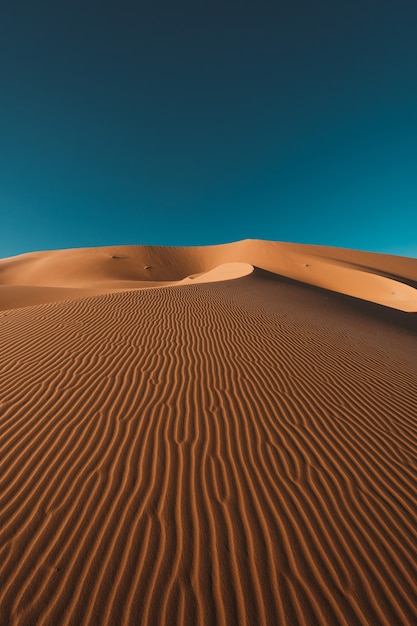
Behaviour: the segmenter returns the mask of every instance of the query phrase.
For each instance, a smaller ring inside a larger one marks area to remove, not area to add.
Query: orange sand
[[[33,253],[0,261],[0,625],[216,625],[412,625],[417,618],[416,484],[417,390],[417,260],[332,248],[248,240],[219,246],[184,248],[129,246]]]

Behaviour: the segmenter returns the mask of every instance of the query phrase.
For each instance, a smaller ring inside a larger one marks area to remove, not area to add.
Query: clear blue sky
[[[43,249],[120,244],[197,245],[255,238],[322,244],[417,256],[417,1],[305,0],[234,2],[199,1],[119,2],[13,0],[2,4],[0,26],[0,257]]]

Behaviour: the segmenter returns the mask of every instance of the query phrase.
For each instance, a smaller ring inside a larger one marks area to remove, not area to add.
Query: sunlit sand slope
[[[414,315],[273,276],[269,253],[258,261],[244,253],[245,262],[230,258],[211,259],[213,267],[230,262],[264,265],[268,272],[234,267],[247,276],[231,280],[120,292],[3,311],[0,315],[0,623],[13,626],[187,624],[192,625],[412,625],[416,618],[416,500],[417,326]],[[186,265],[180,272],[173,261],[171,281],[211,269],[203,261]],[[379,277],[388,270],[382,266],[371,270]],[[16,269],[8,267],[9,280]]]
[[[325,247],[253,240],[245,240],[235,243],[201,247],[115,246],[99,248],[78,249],[31,253],[7,259],[0,260],[0,308],[5,309],[24,305],[24,287],[38,287],[84,289],[84,295],[94,295],[100,292],[180,284],[188,282],[187,278],[198,276],[198,282],[204,282],[204,274],[208,274],[207,280],[218,280],[241,275],[242,264],[251,265],[288,278],[405,311],[417,312],[417,260],[379,254]],[[60,291],[38,292],[38,302],[61,300],[64,294]],[[34,303],[34,293],[26,289],[28,297],[27,304]],[[212,271],[220,267],[224,276],[213,277]],[[5,291],[4,286],[20,287],[19,291]]]

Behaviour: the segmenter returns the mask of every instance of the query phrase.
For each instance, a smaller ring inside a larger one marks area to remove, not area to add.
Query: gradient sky
[[[302,0],[241,2],[191,1],[118,2],[14,0],[1,5],[0,24],[0,258],[33,250],[117,244],[196,245],[259,238],[372,250],[417,257],[417,1]]]

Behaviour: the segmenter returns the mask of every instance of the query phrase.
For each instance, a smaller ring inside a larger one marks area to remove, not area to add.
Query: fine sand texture
[[[283,625],[403,626],[417,624],[417,458],[417,260],[334,248],[249,240],[217,246],[183,248],[128,246],[32,253],[0,261],[0,626],[115,625]]]

